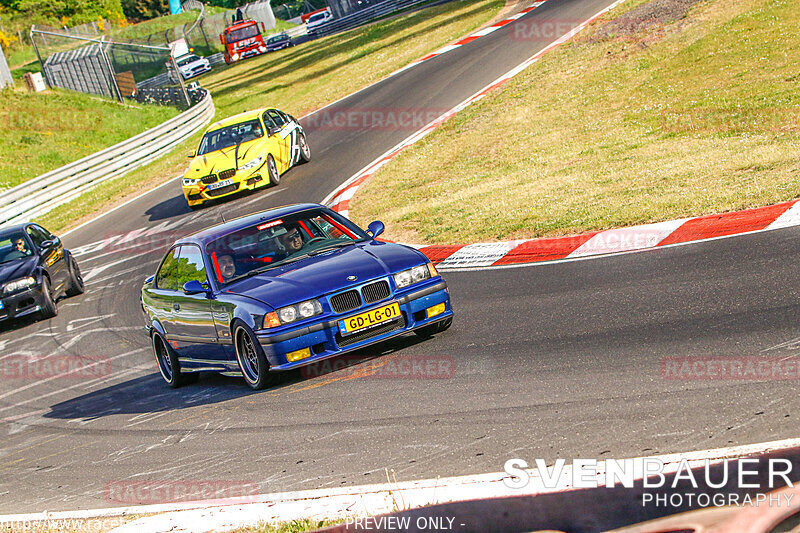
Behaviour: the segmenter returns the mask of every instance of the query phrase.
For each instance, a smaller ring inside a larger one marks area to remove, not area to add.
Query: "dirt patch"
[[[607,23],[597,34],[597,38],[634,35],[643,31],[658,27],[683,19],[691,7],[703,0],[652,0]]]

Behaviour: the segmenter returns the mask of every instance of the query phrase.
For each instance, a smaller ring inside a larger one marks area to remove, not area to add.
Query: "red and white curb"
[[[487,27],[467,36],[452,44],[443,47],[405,66],[389,75],[392,76],[409,69],[419,64],[456,49],[479,38],[492,33],[518,19],[545,3],[545,1],[536,1],[529,6],[518,13],[488,26]]]
[[[273,523],[304,519],[341,519],[379,515],[394,512],[399,509],[409,509],[444,503],[493,498],[572,491],[572,468],[568,460],[555,484],[545,483],[537,469],[529,470],[530,480],[526,487],[512,489],[504,481],[510,481],[509,475],[504,472],[370,485],[256,495],[245,502],[240,499],[185,502],[89,510],[8,515],[0,515],[0,526],[25,526],[32,530],[32,523],[48,522],[54,526],[69,520],[91,520],[101,518],[160,513],[135,520],[114,529],[113,533],[144,532],[148,533],[221,531],[254,525],[264,522]],[[779,441],[656,456],[633,458],[634,463],[645,459],[663,462],[665,474],[677,471],[684,461],[692,468],[703,466],[706,462],[717,463],[723,460],[754,456],[800,448],[800,439],[787,439]],[[604,461],[598,461],[596,479],[603,485],[605,477]]]
[[[668,221],[564,237],[459,245],[410,245],[424,252],[440,269],[446,270],[510,266],[550,261],[567,260],[617,253],[647,250],[663,246],[679,244],[800,225],[800,207],[796,200],[769,206],[741,211]],[[347,217],[350,201],[361,185],[383,166],[405,149],[419,141],[464,108],[479,100],[538,60],[546,53],[571,38],[600,16],[621,4],[625,0],[619,0],[586,20],[533,56],[416,132],[378,158],[346,181],[321,202]],[[419,60],[426,60],[477,38],[479,32]],[[545,2],[537,2],[514,17],[518,18]],[[516,18],[509,18],[481,31],[486,31],[495,26],[508,24]]]

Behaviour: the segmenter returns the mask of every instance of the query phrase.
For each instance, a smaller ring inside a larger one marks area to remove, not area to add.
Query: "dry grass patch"
[[[800,131],[800,37],[795,30],[800,20],[800,4],[786,0],[702,0],[683,17],[624,35],[603,32],[607,23],[649,2],[629,1],[594,24],[577,39],[552,52],[502,88],[465,111],[382,168],[351,200],[350,215],[361,224],[379,218],[388,224],[387,237],[420,243],[461,243],[561,235],[766,205],[799,197],[800,155],[797,150]]]

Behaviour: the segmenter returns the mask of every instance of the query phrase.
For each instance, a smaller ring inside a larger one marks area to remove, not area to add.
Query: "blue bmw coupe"
[[[175,388],[195,379],[200,370],[243,376],[250,387],[259,390],[274,383],[278,373],[350,351],[411,331],[425,337],[449,328],[453,317],[447,285],[423,253],[402,245],[377,241],[385,226],[380,222],[372,222],[366,232],[334,211],[317,204],[302,204],[278,208],[229,221],[178,240],[163,258],[155,275],[147,279],[142,289],[142,304],[158,367],[166,383]]]

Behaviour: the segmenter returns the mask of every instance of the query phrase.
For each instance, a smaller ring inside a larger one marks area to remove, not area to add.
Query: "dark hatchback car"
[[[282,33],[272,37],[267,40],[266,45],[267,51],[270,52],[276,51],[285,48],[289,47],[294,46],[294,43],[288,34]]]
[[[63,246],[59,238],[38,225],[29,223],[0,228],[0,321],[21,317],[37,313],[43,318],[51,318],[57,314],[57,300],[63,296],[74,296],[84,292],[84,283],[78,266],[71,254]]]
[[[212,371],[230,375],[243,375],[250,388],[261,389],[275,382],[276,373],[351,351],[411,331],[426,338],[451,326],[453,314],[447,285],[425,255],[410,247],[376,240],[384,225],[376,221],[365,231],[332,210],[317,204],[303,204],[278,208],[223,223],[177,241],[163,259],[154,276],[147,279],[142,289],[142,303],[158,366],[165,381],[174,388],[188,382],[199,371]]]

